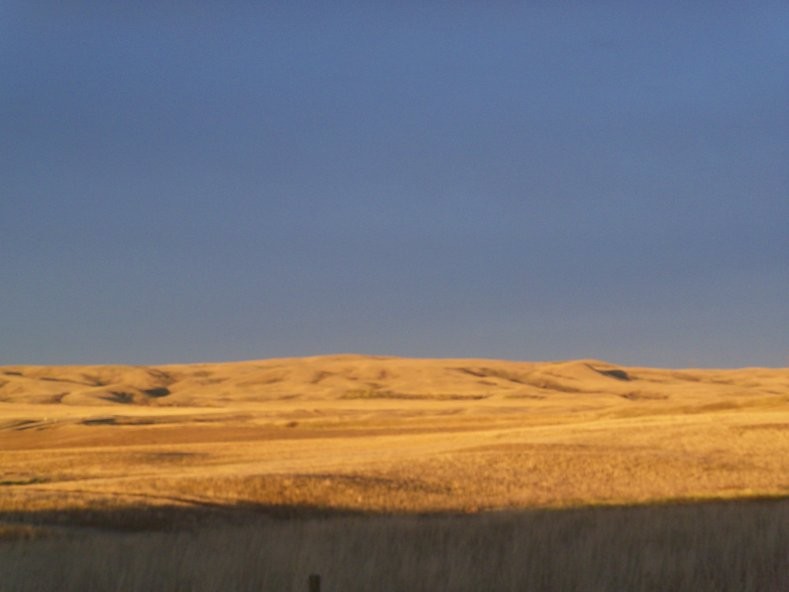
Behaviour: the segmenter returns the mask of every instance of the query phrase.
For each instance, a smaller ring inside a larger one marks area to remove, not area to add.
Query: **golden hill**
[[[789,371],[781,369],[695,370],[670,370],[619,367],[597,360],[534,363],[479,359],[411,359],[373,356],[340,355],[228,363],[151,366],[0,366],[0,402],[59,403],[74,405],[137,404],[167,406],[214,406],[231,402],[258,402],[289,399],[295,400],[372,398],[441,400],[503,398],[546,398],[560,394],[584,396],[614,396],[631,400],[673,400],[680,403],[688,396],[720,397],[745,401],[757,397],[783,396],[789,393]]]
[[[677,370],[617,366],[603,361],[523,362],[477,359],[411,359],[375,356],[341,355],[225,363],[151,366],[0,366],[0,518],[56,509],[174,504],[191,507],[338,508],[377,511],[466,511],[479,509],[631,503],[697,498],[735,498],[789,495],[789,369]]]

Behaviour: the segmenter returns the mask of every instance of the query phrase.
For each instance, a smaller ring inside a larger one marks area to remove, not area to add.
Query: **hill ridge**
[[[591,358],[572,360],[530,362],[481,358],[415,358],[344,353],[329,355],[262,359],[231,362],[149,365],[30,365],[0,366],[0,402],[53,403],[80,405],[130,405],[189,406],[211,405],[217,397],[223,400],[260,401],[288,398],[321,399],[405,398],[430,400],[537,397],[546,398],[571,395],[609,395],[633,399],[662,400],[679,397],[686,390],[713,395],[774,395],[789,392],[789,369],[662,369],[626,366]]]

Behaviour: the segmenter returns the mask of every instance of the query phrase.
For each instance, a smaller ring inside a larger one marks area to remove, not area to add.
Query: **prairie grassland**
[[[321,574],[325,591],[509,591],[605,591],[782,592],[789,581],[789,501],[753,501],[664,506],[544,510],[447,516],[334,516],[275,519],[243,514],[243,524],[201,518],[189,528],[170,532],[125,533],[72,529],[67,536],[0,542],[0,589],[4,592],[48,591],[73,592],[115,590],[147,592],[154,590],[206,592],[245,591],[298,592],[307,590],[307,574]]]
[[[167,589],[220,589],[218,581],[204,575],[191,583],[190,560],[211,566],[208,549],[226,547],[241,557],[218,555],[213,569],[225,574],[220,562],[253,574],[249,588],[243,579],[225,589],[291,589],[308,569],[332,570],[339,589],[372,589],[349,581],[350,575],[368,568],[351,560],[373,552],[368,569],[388,573],[384,589],[523,589],[521,581],[537,589],[647,589],[664,570],[686,589],[768,589],[786,548],[787,502],[727,504],[719,501],[789,498],[789,369],[671,370],[620,367],[594,360],[554,363],[525,363],[484,360],[420,360],[352,355],[253,362],[151,367],[0,367],[0,538],[19,566],[43,560],[72,547],[102,559],[125,577],[124,585],[88,583],[86,589],[139,589],[146,587],[143,571],[169,573]],[[85,527],[130,530],[191,529],[140,535],[86,534]],[[170,573],[157,563],[172,545],[185,552]],[[587,586],[576,585],[565,569],[588,571],[596,561],[606,576],[586,573]],[[312,568],[302,558],[315,535],[316,555],[339,554]],[[286,541],[293,557],[280,572],[273,541]],[[481,569],[488,585],[462,555],[490,549]],[[250,572],[248,546],[259,547],[268,567]],[[214,525],[240,517],[258,526],[246,528],[199,527],[205,520]],[[424,585],[408,579],[410,567],[387,553],[405,557],[425,575]],[[94,561],[85,559],[80,574],[104,582]],[[712,572],[715,565],[741,585],[723,588]],[[48,589],[41,573],[32,588],[23,588],[25,568],[10,589]],[[547,544],[562,561],[547,562],[538,549]],[[73,533],[79,538],[39,540],[38,535]],[[573,530],[567,524],[579,524],[578,538],[557,534]],[[719,502],[679,508],[676,502]],[[444,513],[455,518],[416,517]],[[438,576],[460,578],[437,584]]]

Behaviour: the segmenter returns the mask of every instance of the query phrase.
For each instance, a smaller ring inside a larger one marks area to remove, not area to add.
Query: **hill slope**
[[[197,508],[335,508],[372,511],[469,511],[477,509],[651,502],[695,498],[738,498],[789,495],[789,369],[677,370],[623,367],[596,360],[541,363],[459,359],[415,359],[343,355],[227,363],[137,367],[123,366],[0,366],[0,516],[65,519],[64,511],[105,509],[175,505]]]
[[[339,399],[370,398],[451,400],[456,399],[519,398],[543,398],[558,394],[593,395],[611,395],[629,399],[656,400],[679,399],[686,394],[728,397],[742,395],[751,397],[789,394],[789,369],[673,370],[619,367],[597,360],[540,363],[477,359],[412,359],[372,356],[340,355],[229,363],[153,366],[0,366],[0,402],[55,403],[78,405],[101,405],[136,404],[168,406],[210,406],[220,402],[258,402],[282,399]]]

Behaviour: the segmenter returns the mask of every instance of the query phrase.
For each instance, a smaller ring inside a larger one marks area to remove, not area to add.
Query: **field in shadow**
[[[755,501],[485,513],[474,515],[385,515],[346,511],[332,512],[315,507],[279,506],[240,506],[224,508],[133,507],[54,514],[4,515],[5,522],[51,527],[46,537],[0,540],[1,589],[19,591],[60,590],[64,592],[89,590],[306,591],[308,574],[320,573],[325,591],[477,591],[481,590],[608,591],[783,591],[789,579],[789,500]]]

